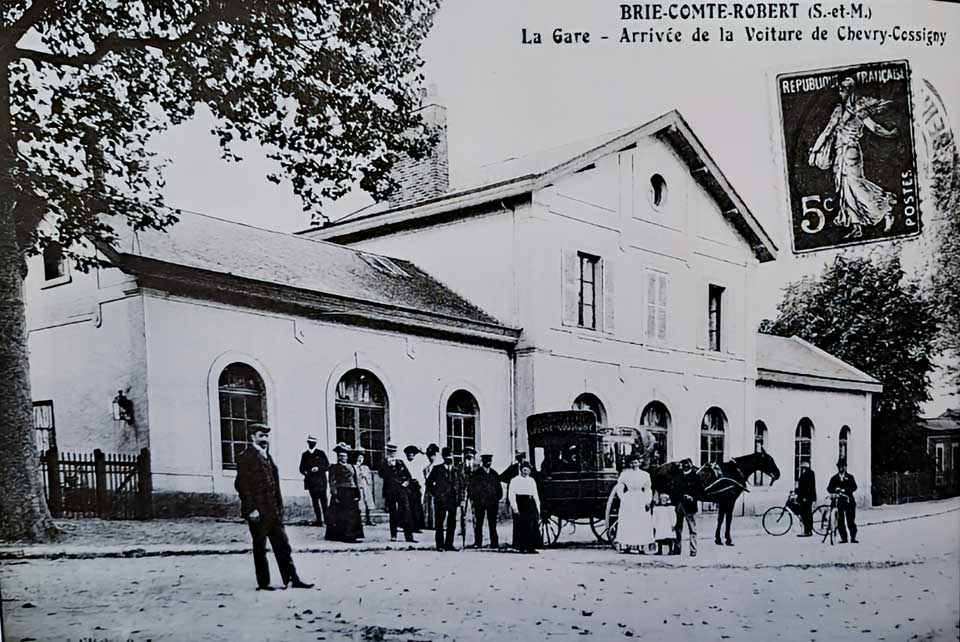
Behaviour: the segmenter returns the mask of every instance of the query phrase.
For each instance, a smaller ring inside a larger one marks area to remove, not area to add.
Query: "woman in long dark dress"
[[[520,475],[509,482],[508,498],[513,514],[513,547],[521,553],[534,554],[540,538],[539,527],[540,499],[534,479],[530,476],[531,466],[529,462],[525,461],[520,464]]]
[[[328,469],[328,483],[331,494],[327,527],[325,539],[352,543],[364,537],[362,522],[359,508],[360,496],[359,480],[354,466],[347,463],[351,449],[347,444],[341,443],[334,448],[338,461]]]

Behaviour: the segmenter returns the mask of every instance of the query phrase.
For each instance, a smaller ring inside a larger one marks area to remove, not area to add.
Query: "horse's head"
[[[780,471],[771,455],[768,453],[761,447],[761,451],[758,453],[759,457],[758,464],[758,470],[763,473],[770,476],[773,482],[779,479],[781,474]]]

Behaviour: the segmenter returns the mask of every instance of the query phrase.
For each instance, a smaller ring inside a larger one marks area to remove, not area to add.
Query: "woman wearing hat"
[[[655,541],[652,516],[652,488],[649,474],[640,468],[640,459],[634,455],[628,459],[627,466],[617,480],[616,493],[620,500],[616,537],[617,548],[623,553],[635,547],[642,553],[644,548]]]
[[[347,462],[352,449],[349,445],[341,442],[333,449],[337,456],[337,463],[331,466],[328,471],[329,484],[331,497],[325,539],[353,543],[364,537],[359,507],[360,497],[360,486],[356,469]]]
[[[422,487],[418,479],[419,478],[417,467],[414,463],[417,455],[421,453],[420,449],[414,445],[410,445],[404,448],[404,452],[406,459],[406,464],[409,471],[411,479],[407,490],[409,497],[409,503],[411,514],[413,532],[416,533],[422,532],[425,527],[425,517],[423,507]]]
[[[536,548],[540,540],[539,525],[540,501],[535,481],[531,476],[532,467],[528,461],[519,462],[519,476],[510,481],[508,492],[508,499],[513,513],[513,548],[522,553],[537,553]]]

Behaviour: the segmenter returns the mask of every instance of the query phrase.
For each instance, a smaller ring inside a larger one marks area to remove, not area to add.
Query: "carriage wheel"
[[[605,514],[605,527],[602,541],[616,547],[616,538],[620,500],[616,493],[616,487],[611,491],[606,503]]]
[[[598,542],[602,544],[606,544],[611,543],[607,535],[607,521],[605,517],[603,518],[591,518],[589,525]]]
[[[557,542],[563,525],[561,518],[545,514],[541,514],[540,527],[541,538],[545,547],[551,546]]]
[[[774,536],[779,536],[783,535],[789,531],[792,525],[793,518],[791,513],[787,508],[780,506],[776,506],[767,510],[762,517],[762,526],[767,533]]]

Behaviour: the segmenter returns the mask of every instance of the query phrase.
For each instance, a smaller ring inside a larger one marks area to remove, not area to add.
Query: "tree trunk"
[[[0,539],[15,540],[48,541],[58,534],[45,501],[40,476],[39,460],[34,434],[23,285],[23,278],[20,271],[21,255],[17,242],[14,212],[17,194],[14,188],[13,173],[15,159],[10,104],[8,63],[0,60],[0,372],[3,378],[0,387],[0,489]]]

